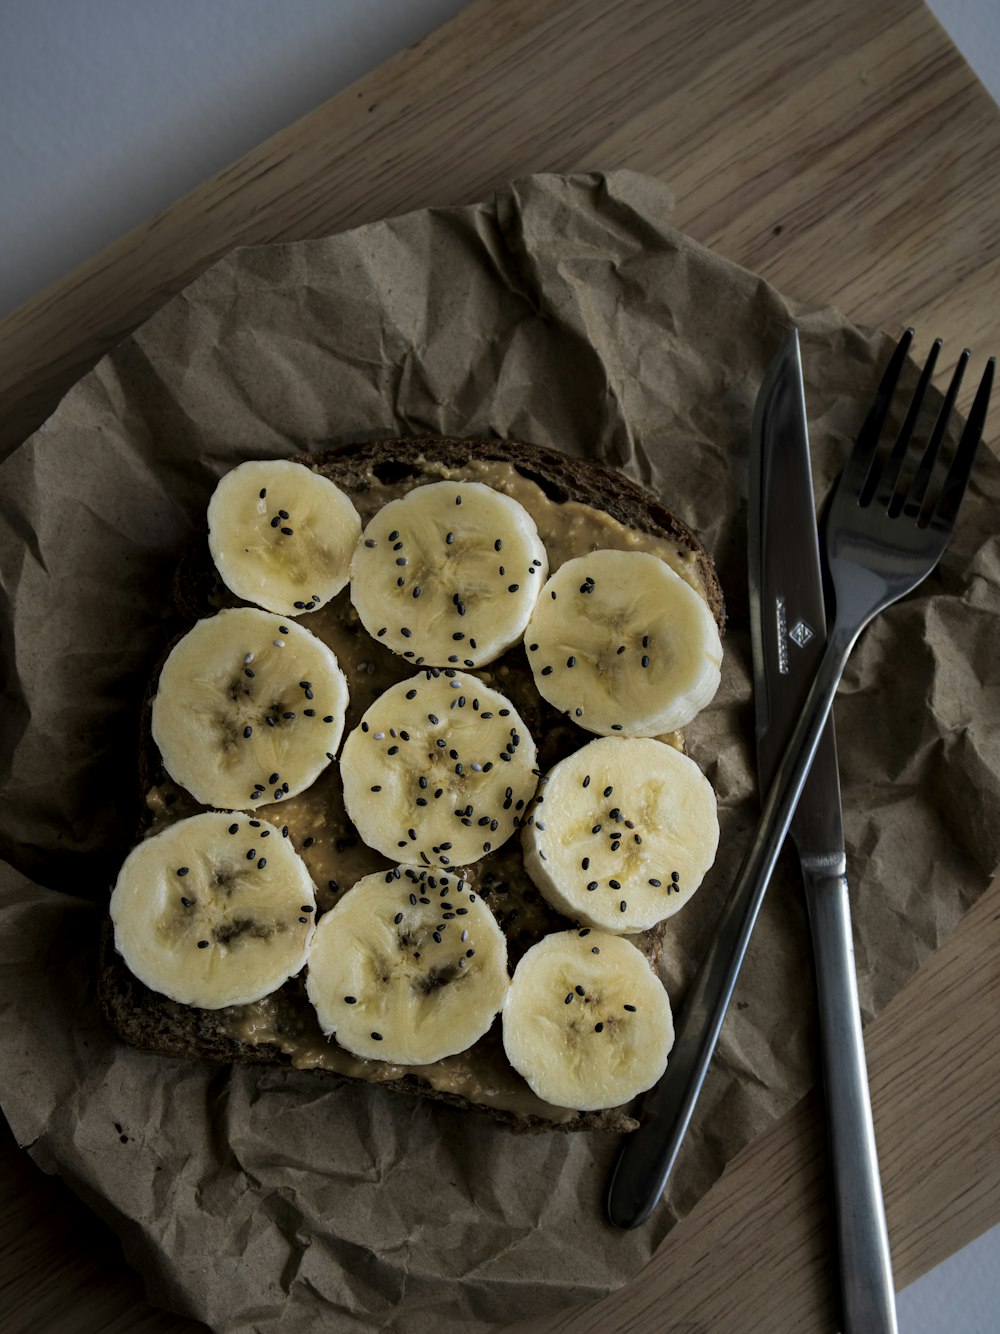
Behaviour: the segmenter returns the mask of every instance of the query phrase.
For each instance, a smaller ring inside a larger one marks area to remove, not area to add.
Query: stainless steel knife
[[[856,1165],[838,1175],[837,1212],[847,1333],[896,1334],[891,1269],[872,1127],[858,1006],[846,885],[835,745],[831,722],[816,757],[821,778],[802,791],[802,825],[811,920],[815,937],[826,942],[817,948],[817,973],[822,1017],[825,1080],[830,1090],[831,1141],[835,1163]],[[752,426],[749,517],[752,578],[751,596],[759,730],[766,764],[780,756],[826,636],[797,333],[793,331],[771,366],[758,395]],[[645,1221],[657,1203],[679,1153],[751,935],[767,882],[748,881],[727,902],[708,953],[685,998],[666,1075],[643,1099],[639,1128],[625,1139],[609,1185],[607,1213],[614,1226],[631,1229]],[[770,616],[762,615],[762,548],[766,540],[782,583],[768,586]],[[762,653],[767,636],[778,684],[766,691]]]
[[[855,974],[836,744],[831,714],[789,829],[801,862],[815,957],[825,1094],[833,1172],[844,1334],[896,1334],[896,1322],[890,1254],[873,1128]],[[759,393],[752,430],[749,463],[748,535],[750,600],[759,786],[766,793],[792,731],[823,652],[826,626],[798,338],[794,329],[773,361]]]

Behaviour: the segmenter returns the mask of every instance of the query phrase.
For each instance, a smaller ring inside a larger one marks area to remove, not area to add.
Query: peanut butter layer
[[[426,1066],[404,1066],[357,1058],[323,1036],[298,979],[262,1001],[217,1012],[219,1030],[239,1043],[273,1045],[295,1068],[325,1070],[374,1083],[411,1080],[480,1105],[559,1124],[574,1119],[575,1110],[553,1107],[536,1097],[504,1058],[498,1019],[489,1033],[467,1051]],[[572,500],[556,501],[508,463],[473,459],[459,469],[428,460],[421,462],[420,479],[479,481],[515,498],[534,518],[554,572],[567,559],[603,548],[648,551],[662,559],[703,596],[705,592],[696,555],[668,539],[630,528],[598,509]],[[326,911],[359,879],[392,863],[362,842],[345,812],[338,764],[333,763],[307,791],[291,799],[258,808],[255,814],[284,830],[304,860],[316,886],[319,910]],[[412,666],[366,634],[345,590],[323,608],[297,620],[331,647],[348,678],[351,695],[345,733],[356,726],[372,702],[389,686],[414,674]],[[524,870],[517,837],[462,872],[493,910],[507,936],[511,968],[541,935],[569,926],[539,895]],[[537,742],[541,772],[592,738],[546,704],[536,692],[521,644],[476,675],[511,699]],[[146,796],[150,833],[203,808],[160,769]],[[352,496],[365,524],[386,503],[411,490],[413,479],[385,483],[372,473]],[[648,956],[655,957],[662,937],[655,931],[633,938]],[[217,580],[209,596],[214,607],[240,605]],[[683,749],[683,736],[676,732],[660,739]]]

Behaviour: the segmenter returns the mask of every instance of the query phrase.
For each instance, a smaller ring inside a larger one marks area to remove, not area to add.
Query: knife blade
[[[789,829],[801,864],[815,958],[824,1083],[833,1174],[844,1334],[895,1334],[896,1324],[890,1254],[874,1137],[854,965],[838,765],[833,719],[830,715]],[[758,395],[751,435],[749,464],[748,533],[751,639],[753,659],[759,786],[766,792],[803,704],[824,647],[826,625],[798,334],[794,328],[774,359]]]

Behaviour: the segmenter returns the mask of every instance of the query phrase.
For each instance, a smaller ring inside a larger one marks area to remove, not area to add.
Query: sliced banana
[[[666,991],[637,947],[620,937],[585,929],[550,934],[529,949],[517,965],[503,1007],[503,1043],[509,1061],[538,1097],[556,1106],[588,1111],[621,1105],[653,1085],[663,1074],[674,1038],[671,1009]]]
[[[211,1009],[261,1000],[303,968],[315,928],[315,891],[304,863],[281,833],[267,822],[226,813],[209,812],[182,820],[138,845],[126,858],[109,903],[116,947],[133,974],[148,987],[182,1004]]]
[[[351,566],[351,598],[366,629],[395,652],[420,665],[479,667],[489,663],[521,638],[548,570],[547,556],[533,519],[517,501],[478,482],[440,482],[416,487],[404,497],[386,504],[366,527]]]
[[[682,728],[711,701],[719,685],[722,650],[718,629],[706,602],[662,560],[648,553],[602,550],[566,561],[546,584],[524,634],[536,687],[544,698],[587,730],[603,735],[655,736]]]
[[[218,572],[232,593],[269,611],[286,616],[299,616],[322,606],[348,583],[350,564],[361,530],[361,520],[350,498],[332,482],[299,463],[283,460],[244,462],[225,475],[218,484],[208,507],[209,547]]]
[[[324,1033],[335,1036],[340,1045],[358,1056],[404,1064],[427,1064],[465,1050],[486,1033],[504,1001],[508,984],[506,939],[487,905],[456,875],[409,866],[364,877],[321,919],[309,955],[306,988]]]
[[[373,704],[345,742],[340,764],[346,809],[364,842],[391,858],[424,865],[457,866],[473,863],[505,842],[518,826],[537,785],[535,742],[508,698],[466,673],[434,667],[389,688]]]
[[[522,831],[524,867],[547,901],[566,916],[586,925],[626,934],[645,930],[678,911],[694,893],[714,861],[720,837],[715,792],[695,762],[668,744],[648,738],[599,738],[554,765]]]
[[[289,620],[253,608],[229,609],[198,622],[174,647],[163,666],[152,707],[151,730],[168,774],[203,804],[228,809],[248,809],[304,791],[333,759],[342,735],[348,699],[347,682],[333,652],[311,633]]]

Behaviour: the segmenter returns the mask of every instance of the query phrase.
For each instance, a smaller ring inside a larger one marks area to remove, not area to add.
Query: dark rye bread
[[[475,461],[509,464],[525,479],[535,483],[553,503],[575,501],[603,511],[623,525],[654,536],[676,540],[679,547],[693,553],[707,601],[722,633],[725,621],[724,601],[712,558],[692,529],[647,491],[620,472],[592,462],[528,444],[499,439],[466,439],[429,435],[375,440],[296,455],[295,460],[317,471],[357,498],[377,485],[438,480],[426,472],[427,463],[460,470]],[[178,566],[174,587],[175,602],[182,615],[191,622],[206,613],[213,601],[218,580],[207,552],[207,542],[191,548]]]
[[[506,465],[540,488],[556,506],[573,500],[604,512],[625,526],[676,543],[679,550],[691,553],[720,632],[724,625],[724,603],[712,560],[694,533],[654,497],[618,472],[550,450],[503,440],[467,440],[427,435],[369,441],[296,456],[296,460],[324,475],[354,497],[360,508],[384,486],[407,487],[438,479],[440,468],[461,471],[478,461]],[[289,1066],[290,1060],[274,1042],[246,1042],[231,1035],[228,1014],[186,1007],[150,991],[131,974],[114,948],[110,918],[102,930],[99,971],[99,994],[104,1012],[115,1031],[130,1044],[161,1055],[221,1062]],[[480,894],[489,902],[507,936],[512,965],[543,931],[565,929],[570,923],[545,905],[522,871],[515,839],[473,868]],[[624,1107],[580,1114],[561,1123],[471,1101],[459,1094],[436,1089],[412,1074],[374,1081],[386,1089],[422,1095],[466,1109],[475,1107],[520,1132],[587,1129],[622,1132],[637,1125]],[[182,555],[174,579],[174,597],[183,632],[196,620],[226,605],[238,605],[218,579],[203,536]],[[515,700],[534,736],[551,742],[549,756],[540,744],[540,768],[592,738],[558,716],[536,697],[534,710],[524,710],[526,696]],[[270,1023],[276,1034],[294,1041],[308,1028],[310,1038],[319,1032],[300,977],[287,983],[271,1000]],[[149,709],[162,661],[152,675],[145,708],[140,766],[140,799],[166,779],[149,728]],[[654,965],[663,949],[663,923],[635,940]],[[496,1059],[503,1056],[499,1020],[477,1046]],[[177,789],[169,818],[181,818],[203,809]],[[136,842],[148,831],[152,819],[145,803]],[[504,658],[520,655],[520,675],[531,680],[520,645]],[[309,1072],[330,1077],[331,1071],[316,1069]]]

